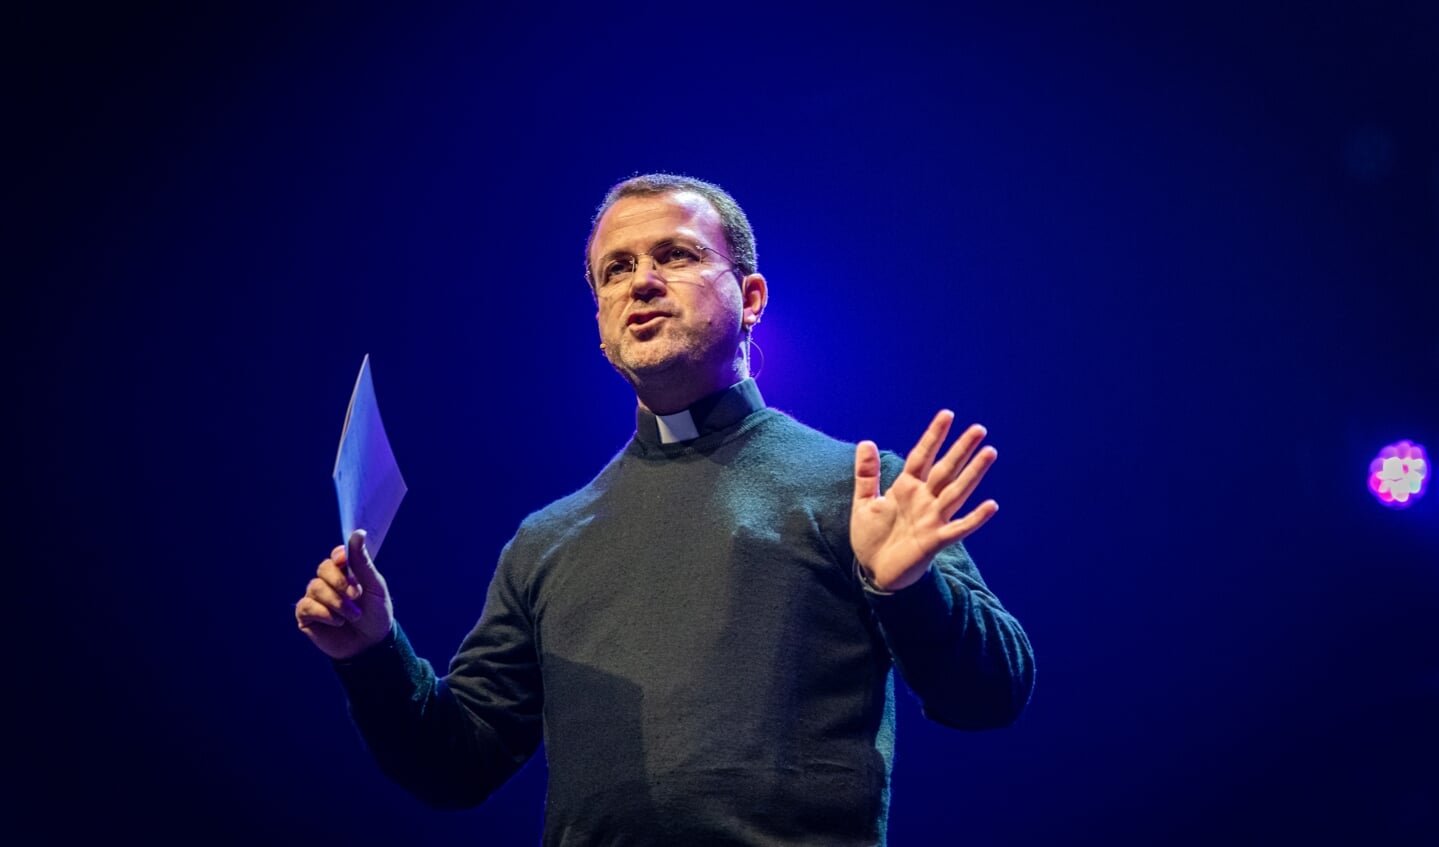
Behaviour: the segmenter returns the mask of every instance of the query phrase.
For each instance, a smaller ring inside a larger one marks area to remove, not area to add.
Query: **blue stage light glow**
[[[1385,446],[1370,464],[1368,479],[1369,490],[1384,505],[1391,508],[1406,508],[1422,497],[1426,490],[1431,472],[1423,446],[1406,440]]]

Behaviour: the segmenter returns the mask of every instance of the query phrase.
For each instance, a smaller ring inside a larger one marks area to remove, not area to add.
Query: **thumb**
[[[347,564],[356,581],[368,592],[383,588],[383,582],[365,545],[367,534],[365,529],[356,529],[351,534],[347,543]]]
[[[878,447],[873,441],[862,441],[856,446],[855,463],[855,478],[854,501],[856,505],[878,497],[880,493],[880,463]]]

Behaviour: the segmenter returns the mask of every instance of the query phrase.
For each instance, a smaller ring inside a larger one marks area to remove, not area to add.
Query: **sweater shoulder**
[[[857,442],[838,439],[799,421],[787,413],[776,411],[771,425],[762,428],[762,433],[772,448],[776,448],[789,456],[788,466],[808,467],[827,476],[839,473],[846,481],[846,485],[852,484]],[[886,490],[902,471],[905,461],[903,456],[880,445],[881,484]]]
[[[776,411],[772,420],[758,429],[756,436],[763,448],[757,452],[760,460],[786,469],[787,473],[797,473],[806,477],[806,483],[822,480],[840,480],[847,497],[853,482],[856,442],[839,439],[812,427],[783,412]],[[903,460],[891,452],[881,449],[882,475],[886,485],[892,482]]]
[[[835,438],[798,420],[788,413],[779,410],[771,409],[772,414],[755,430],[754,437],[763,444],[766,450],[783,449],[817,464],[845,463],[852,462],[855,444]]]
[[[534,562],[542,560],[547,552],[555,548],[584,528],[593,518],[596,503],[603,497],[619,467],[626,458],[627,450],[620,450],[592,480],[579,489],[555,500],[526,516],[521,522],[514,536],[507,545],[501,559],[501,567],[507,562]]]

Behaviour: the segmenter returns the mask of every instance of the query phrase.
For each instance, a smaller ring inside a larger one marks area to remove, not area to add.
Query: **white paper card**
[[[375,396],[368,355],[365,355],[348,407],[332,476],[337,494],[344,543],[355,529],[366,529],[366,546],[371,556],[376,558],[407,489],[384,430]]]

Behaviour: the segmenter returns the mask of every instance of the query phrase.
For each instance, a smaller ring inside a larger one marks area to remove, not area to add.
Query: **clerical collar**
[[[651,444],[668,444],[686,441],[735,425],[754,412],[766,407],[755,380],[748,378],[726,389],[704,397],[685,410],[667,415],[656,415],[641,407],[637,411],[637,436],[639,440]]]

